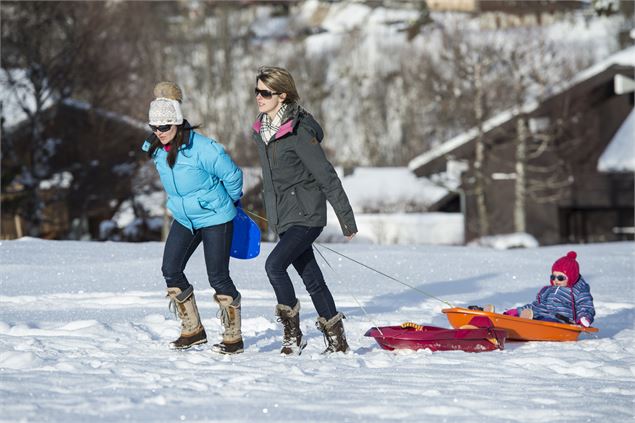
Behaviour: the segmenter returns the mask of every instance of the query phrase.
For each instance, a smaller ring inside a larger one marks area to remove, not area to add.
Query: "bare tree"
[[[562,188],[572,183],[565,163],[561,159],[563,133],[573,130],[568,123],[577,114],[569,107],[561,108],[558,118],[541,120],[532,117],[531,112],[536,104],[552,95],[557,88],[557,84],[567,80],[587,62],[581,54],[570,54],[555,42],[547,40],[540,28],[486,31],[479,31],[478,37],[467,27],[448,25],[442,29],[442,47],[439,53],[432,54],[425,69],[428,76],[422,80],[436,96],[436,108],[433,112],[442,126],[454,128],[459,132],[474,128],[474,161],[470,164],[472,171],[471,186],[466,192],[475,198],[478,225],[472,229],[481,236],[489,234],[493,211],[488,208],[486,190],[491,178],[484,170],[490,163],[509,161],[497,156],[484,134],[493,127],[485,127],[486,122],[496,114],[508,109],[515,125],[499,137],[513,141],[515,150],[513,166],[514,190],[513,226],[515,231],[526,232],[526,210],[528,201],[550,201],[563,193]]]
[[[22,184],[30,194],[23,209],[23,218],[33,223],[29,226],[31,235],[38,235],[42,204],[37,197],[36,188],[40,180],[49,176],[48,162],[52,150],[43,148],[45,141],[45,132],[44,111],[49,105],[59,103],[72,94],[77,84],[80,53],[86,46],[86,36],[96,15],[86,17],[86,21],[77,18],[78,10],[87,10],[80,5],[73,13],[61,3],[47,2],[33,2],[13,3],[3,2],[1,7],[2,21],[2,66],[5,71],[6,78],[3,89],[13,92],[14,97],[30,123],[32,144],[27,161],[20,166],[16,182]],[[10,137],[3,136],[3,150],[13,149]],[[30,90],[30,97],[18,95],[25,89]]]
[[[503,61],[508,68],[512,83],[512,90],[516,117],[515,132],[512,136],[515,144],[515,190],[513,218],[515,232],[526,232],[526,215],[527,201],[544,202],[555,201],[565,195],[563,189],[572,183],[571,173],[558,151],[561,148],[557,144],[563,137],[576,113],[565,100],[564,106],[555,116],[539,118],[531,118],[529,113],[534,106],[552,94],[557,85],[561,88],[583,64],[579,56],[574,57],[552,42],[548,41],[536,31],[525,30],[522,43],[514,44],[513,48],[505,51]]]
[[[29,224],[30,235],[38,235],[43,204],[36,191],[39,182],[51,176],[50,162],[55,150],[47,148],[46,111],[57,107],[69,99],[86,101],[90,106],[89,123],[98,134],[96,114],[103,107],[121,111],[134,110],[133,105],[143,87],[136,83],[145,70],[152,69],[140,60],[144,55],[142,50],[153,51],[153,44],[141,45],[143,26],[139,20],[152,12],[146,5],[109,2],[25,2],[1,2],[0,10],[2,22],[2,65],[5,77],[1,87],[13,95],[26,116],[31,133],[29,146],[15,146],[3,126],[3,168],[12,170],[3,173],[3,185],[13,182],[23,185],[27,194],[21,208],[21,214]],[[27,159],[10,162],[6,151],[15,151],[18,147],[27,152]],[[99,153],[99,149],[109,147],[98,143],[92,147]],[[29,96],[21,96],[25,89],[31,92]],[[77,169],[67,169],[75,174]],[[156,34],[151,27],[148,32]]]
[[[472,191],[475,197],[478,220],[477,234],[484,236],[490,233],[490,220],[485,188],[490,181],[484,171],[488,157],[488,146],[485,141],[485,122],[490,118],[495,106],[501,107],[499,98],[495,97],[498,91],[497,85],[501,84],[498,71],[499,47],[493,38],[484,33],[481,38],[474,37],[472,33],[459,26],[442,29],[442,48],[436,60],[430,60],[431,66],[428,87],[441,99],[438,116],[442,122],[451,122],[463,130],[471,127],[476,128],[475,149],[475,157],[471,165],[474,177]]]

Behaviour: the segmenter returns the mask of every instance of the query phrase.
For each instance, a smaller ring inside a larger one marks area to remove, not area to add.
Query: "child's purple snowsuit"
[[[580,323],[581,317],[586,317],[590,323],[594,321],[595,311],[589,285],[580,277],[573,287],[545,286],[538,293],[535,301],[518,308],[517,309],[519,315],[522,309],[531,308],[534,314],[533,318],[539,320],[561,322],[555,315],[560,314],[569,318],[571,322]]]

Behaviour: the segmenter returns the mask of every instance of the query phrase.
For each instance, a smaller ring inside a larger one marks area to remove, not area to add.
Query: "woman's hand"
[[[356,234],[357,233],[353,233],[347,236],[346,237],[347,240],[349,241],[353,239],[353,238]]]

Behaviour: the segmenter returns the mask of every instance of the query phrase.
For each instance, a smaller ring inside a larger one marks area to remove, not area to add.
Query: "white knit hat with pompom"
[[[173,99],[160,97],[151,102],[149,110],[149,124],[157,126],[170,124],[175,125],[179,125],[183,123],[183,116],[179,102]]]
[[[149,111],[149,124],[158,126],[170,124],[179,125],[183,123],[183,116],[180,104],[183,99],[182,91],[176,83],[169,81],[163,81],[156,84],[153,90],[155,100],[151,103]]]

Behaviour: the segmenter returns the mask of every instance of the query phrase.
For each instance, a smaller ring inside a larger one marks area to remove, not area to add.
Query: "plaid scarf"
[[[267,113],[263,113],[261,120],[261,124],[260,133],[262,139],[267,145],[275,135],[282,124],[282,120],[284,116],[287,109],[287,104],[283,104],[272,120]]]

